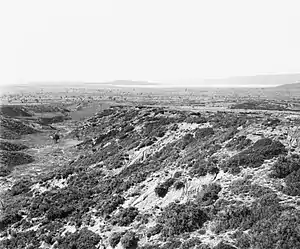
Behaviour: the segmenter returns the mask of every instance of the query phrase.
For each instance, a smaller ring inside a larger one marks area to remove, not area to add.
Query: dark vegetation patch
[[[9,193],[13,196],[18,195],[24,193],[26,193],[30,191],[30,188],[33,184],[31,180],[26,179],[22,179],[15,183],[14,184],[10,190]]]
[[[31,230],[31,231],[22,232],[14,233],[12,237],[10,239],[6,239],[3,241],[1,241],[3,247],[1,248],[10,249],[14,249],[33,248],[39,248],[40,244],[40,239],[38,235],[35,231]]]
[[[215,183],[210,183],[212,184],[206,185],[204,186],[203,190],[203,194],[200,199],[199,201],[201,201],[203,205],[210,205],[214,203],[219,197],[218,198],[218,194],[222,189],[220,185]]]
[[[124,249],[133,249],[137,247],[138,239],[138,238],[134,232],[130,231],[129,231],[125,233],[122,237],[120,241],[122,246],[123,246]]]
[[[244,150],[236,155],[232,157],[224,164],[222,166],[225,172],[229,171],[231,173],[239,173],[242,167],[249,167],[256,168],[261,166],[266,159],[270,159],[276,156],[281,155],[286,153],[286,149],[282,143],[278,141],[274,141],[268,138],[264,138],[259,140],[250,147]]]
[[[155,187],[154,192],[155,190],[156,195],[163,198],[168,192],[169,188],[174,184],[175,180],[174,178],[169,178],[164,182]]]
[[[299,211],[292,208],[282,207],[279,203],[278,197],[274,194],[266,194],[260,197],[249,206],[237,205],[236,206],[232,205],[221,208],[217,219],[218,223],[216,230],[217,233],[231,229],[237,229],[241,231],[236,237],[239,244],[243,245],[243,248],[257,248],[261,249],[266,248],[276,248],[279,244],[279,248],[298,248],[300,244],[300,235],[292,228],[298,226],[300,217]],[[246,237],[243,231],[249,230]]]
[[[300,156],[296,154],[295,154],[291,156],[282,156],[278,158],[277,162],[273,165],[271,174],[271,177],[278,178],[283,178],[285,182],[285,187],[283,188],[283,192],[288,195],[295,196],[299,196],[300,194]]]
[[[38,123],[40,123],[42,125],[49,125],[49,124],[62,122],[66,120],[71,119],[70,117],[62,115],[55,115],[57,116],[49,117],[41,117],[38,119]]]
[[[232,109],[244,109],[261,110],[276,110],[283,111],[287,109],[287,106],[282,104],[277,103],[268,101],[263,101],[251,101],[240,103],[235,104],[230,107]]]
[[[0,141],[0,150],[13,151],[18,151],[23,150],[28,148],[28,147],[22,144],[17,143],[13,143],[5,141]]]
[[[34,161],[33,157],[27,154],[22,152],[12,151],[0,151],[0,162],[5,166],[10,166],[8,167],[19,165],[26,164],[30,163]]]
[[[161,214],[158,219],[159,224],[161,224],[162,228],[162,232],[161,232],[164,237],[168,237],[181,234],[187,232],[191,232],[196,230],[202,227],[203,223],[207,221],[208,217],[206,213],[202,210],[200,205],[196,203],[190,202],[191,203],[181,204],[172,203],[165,208]]]
[[[292,156],[280,156],[272,168],[271,176],[275,178],[285,178],[292,173],[300,169],[300,156],[296,154]]]
[[[1,117],[1,130],[4,129],[5,131],[2,135],[1,137],[5,139],[14,139],[14,136],[20,136],[24,135],[37,133],[38,131],[30,126],[24,122],[16,119]],[[9,136],[12,135],[12,137],[6,137]]]
[[[268,118],[262,123],[264,126],[271,127],[275,127],[279,124],[280,124],[281,121],[277,118]]]
[[[58,247],[56,248],[63,249],[94,249],[99,248],[95,246],[101,241],[101,237],[100,236],[85,228],[81,229],[81,230],[71,234],[69,233],[64,237],[60,237],[58,240]]]
[[[239,150],[243,150],[244,149],[250,145],[251,145],[252,141],[253,140],[248,139],[247,137],[243,135],[244,136],[240,136],[236,138],[234,138],[231,140],[226,144],[226,148]]]
[[[230,191],[235,195],[249,196],[252,197],[257,198],[267,194],[272,194],[274,191],[269,188],[253,183],[252,182],[250,179],[241,179],[233,181],[229,187]]]
[[[210,136],[214,135],[214,131],[212,127],[211,129],[210,127],[208,128],[197,128],[195,132],[195,138],[199,140],[200,139],[202,139],[206,137],[206,136]]]
[[[130,208],[121,209],[118,214],[117,214],[111,219],[111,223],[114,225],[116,224],[120,226],[127,226],[131,224],[134,220],[135,218],[139,213],[138,209],[134,207],[128,207]]]
[[[23,106],[15,106],[11,105],[7,106],[2,105],[1,107],[0,105],[0,115],[3,115],[9,117],[30,117],[32,116],[30,112]]]
[[[116,232],[112,233],[109,239],[109,243],[112,248],[115,248],[119,243],[121,239],[121,237],[125,234],[120,232],[119,232]]]
[[[122,196],[118,195],[113,195],[112,198],[101,200],[97,203],[96,207],[97,211],[97,215],[98,214],[104,217],[105,217],[109,215],[115,210],[116,210],[119,205],[123,204],[125,200]]]
[[[185,185],[183,181],[179,180],[177,180],[174,184],[174,188],[177,190],[184,188]]]

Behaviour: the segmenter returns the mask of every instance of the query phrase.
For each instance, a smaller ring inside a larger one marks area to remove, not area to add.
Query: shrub
[[[280,178],[284,178],[286,177],[293,172],[299,170],[300,168],[300,158],[298,155],[295,157],[280,156],[275,164],[273,165],[272,170],[271,176],[273,177]]]
[[[158,219],[159,223],[163,226],[162,231],[163,236],[167,237],[184,233],[185,232],[191,232],[202,227],[203,224],[208,218],[205,212],[201,208],[198,204],[194,203],[190,203],[182,204],[171,203],[171,204],[167,206]]]
[[[123,233],[118,232],[114,232],[114,234],[113,232],[109,239],[109,243],[111,247],[115,248],[118,244],[120,241],[123,234]]]
[[[12,196],[21,194],[22,193],[27,193],[30,189],[30,185],[31,187],[33,183],[29,180],[21,180],[17,182],[12,186],[12,187],[10,191],[10,193]]]
[[[174,183],[174,188],[177,190],[184,188],[185,184],[181,181],[179,180]]]
[[[155,189],[156,190],[154,190],[157,195],[158,196],[163,198],[167,193],[169,188],[172,186],[175,180],[174,178],[170,178],[168,179],[164,182],[163,183],[158,185]]]
[[[129,231],[125,233],[122,237],[120,241],[124,249],[127,249],[136,247],[138,242],[138,238],[137,238],[135,233],[131,231]]]
[[[0,150],[13,151],[18,151],[23,150],[28,148],[28,147],[22,144],[12,143],[4,141],[0,141]]]
[[[109,215],[111,213],[115,210],[116,210],[119,205],[123,204],[125,200],[122,196],[118,195],[115,195],[110,198],[102,200],[97,204],[98,209],[98,213],[103,216]]]
[[[205,137],[214,135],[214,131],[213,128],[201,128],[199,129],[200,128],[196,129],[195,136],[197,140],[205,138]]]
[[[297,169],[299,170],[293,172],[286,177],[285,180],[286,186],[283,190],[284,193],[288,195],[295,196],[300,196],[300,169]]]
[[[160,233],[163,227],[161,224],[156,224],[156,225],[148,229],[147,233],[147,237],[150,237]]]
[[[293,249],[300,248],[300,236],[298,231],[299,227],[300,219],[300,215],[299,211],[295,210],[291,210],[280,213],[282,214],[272,216],[269,218],[263,218],[258,221],[254,226],[252,230],[251,243],[251,248],[256,248],[260,249],[267,248],[282,248]]]
[[[230,142],[229,141],[226,145],[227,148],[232,149],[242,150],[244,149],[252,143],[252,140],[248,139],[247,137],[243,135],[244,136],[240,136],[236,138],[233,138]]]
[[[220,185],[215,183],[213,183],[206,186],[205,187],[203,191],[204,192],[202,197],[201,200],[204,203],[209,205],[213,203],[219,198],[218,195],[218,194],[221,190],[222,189]]]
[[[246,167],[250,167],[255,168],[261,166],[266,159],[270,159],[276,156],[287,153],[283,144],[278,141],[274,141],[271,139],[265,138],[259,140],[249,148],[230,158],[226,164],[222,165],[225,172],[229,171],[231,173],[240,173],[240,166]]]
[[[0,151],[0,164],[2,164],[5,166],[14,166],[31,163],[32,161],[33,163],[34,159],[31,155],[21,152],[13,151]]]
[[[85,228],[82,229],[72,234],[68,234],[67,236],[59,238],[58,248],[61,249],[72,248],[77,249],[75,248],[86,249],[96,249],[96,245],[100,242],[101,238],[99,235]]]
[[[117,215],[112,218],[111,222],[113,225],[117,224],[121,226],[127,226],[132,223],[135,218],[139,213],[138,209],[135,207],[131,207],[123,209],[117,214]]]

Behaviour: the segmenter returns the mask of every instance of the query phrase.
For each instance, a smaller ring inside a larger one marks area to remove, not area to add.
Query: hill
[[[295,89],[299,90],[300,88],[300,83],[294,83],[290,84],[286,84],[280,85],[275,88],[280,89],[287,89],[292,90],[290,89]]]
[[[0,241],[4,248],[80,248],[85,249],[108,248],[171,249],[198,248],[215,249],[258,248],[286,248],[295,249],[300,247],[300,238],[297,230],[300,220],[300,191],[299,184],[300,162],[300,144],[297,126],[299,118],[282,113],[259,113],[208,111],[185,111],[162,107],[139,106],[112,106],[79,123],[63,137],[67,139],[78,139],[78,143],[71,147],[73,159],[60,162],[55,169],[38,177],[15,182],[5,194],[3,210],[0,216]],[[63,154],[67,158],[70,151],[65,150]],[[48,161],[50,153],[45,154]],[[51,148],[46,146],[48,153]]]

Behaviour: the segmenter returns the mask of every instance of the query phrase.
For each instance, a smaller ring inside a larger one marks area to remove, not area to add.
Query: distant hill
[[[280,85],[275,88],[279,89],[295,89],[299,90],[298,89],[300,90],[300,83],[291,83],[293,84],[288,84]]]
[[[158,83],[146,81],[142,81],[126,80],[114,80],[116,81],[104,82],[94,82],[90,83],[88,82],[83,84],[88,85],[104,85],[121,86],[156,86],[160,84]]]
[[[176,80],[172,82],[167,82],[170,84],[185,87],[231,87],[229,88],[242,87],[256,88],[267,87],[275,87],[280,85],[289,84],[300,81],[300,72],[295,74],[269,74],[249,76],[236,76],[224,78],[212,78],[200,79],[180,80]]]

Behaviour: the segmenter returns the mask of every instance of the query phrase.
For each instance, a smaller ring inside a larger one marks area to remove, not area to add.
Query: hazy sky
[[[275,0],[222,0],[218,1],[210,0],[181,1],[171,0],[119,0],[96,1],[56,0],[19,0],[0,0],[0,80],[0,84],[45,81],[102,81],[118,79],[165,81],[175,79],[195,79],[203,77],[219,77],[235,75],[249,75],[265,73],[300,72],[300,35],[299,0],[292,1],[286,0],[279,1]]]

